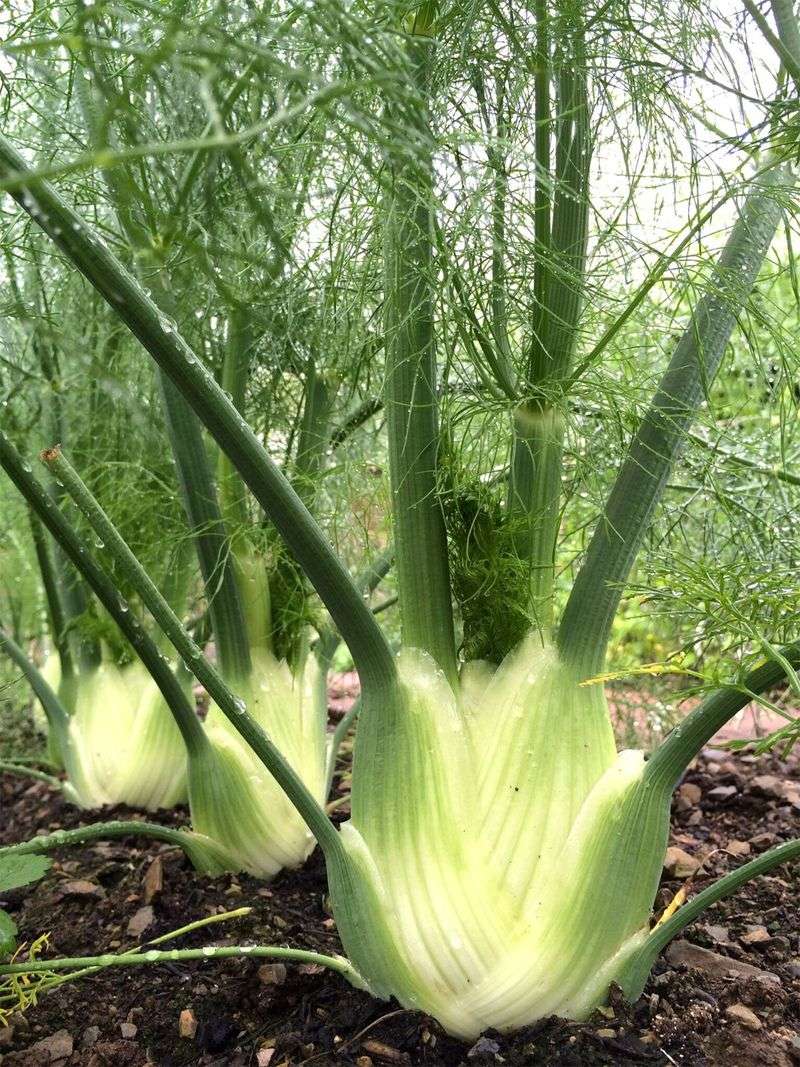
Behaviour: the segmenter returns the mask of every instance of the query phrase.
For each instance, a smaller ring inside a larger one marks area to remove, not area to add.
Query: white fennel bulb
[[[106,662],[78,679],[74,712],[68,722],[68,751],[64,756],[68,780],[67,791],[76,803],[87,808],[120,803],[149,810],[172,807],[186,799],[186,755],[184,743],[176,724],[157,687],[143,665],[136,662],[121,668]]]
[[[602,1002],[612,981],[646,936],[666,842],[668,806],[651,798],[643,784],[644,757],[639,751],[616,754],[602,685],[581,686],[553,649],[532,634],[494,673],[482,663],[467,666],[456,694],[428,655],[405,649],[398,658],[399,685],[382,713],[381,738],[362,720],[353,774],[353,819],[341,829],[346,861],[329,863],[334,910],[348,956],[375,992],[434,1015],[451,1033],[470,1039],[489,1027],[510,1031],[553,1013],[580,1020]]]
[[[229,853],[233,865],[265,880],[273,877],[283,868],[300,866],[314,848],[314,838],[283,791],[215,704],[211,706],[205,727],[211,746],[211,755],[190,761],[189,788],[194,830],[214,840]],[[308,657],[304,668],[294,676],[286,663],[263,651],[254,655],[252,672],[246,681],[233,686],[251,715],[257,720],[315,797],[323,805],[326,791],[326,708],[319,698],[318,670],[315,657]]]

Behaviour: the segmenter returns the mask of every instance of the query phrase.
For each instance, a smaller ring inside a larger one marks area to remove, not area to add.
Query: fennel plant
[[[220,673],[197,653],[161,600],[146,600],[157,623],[288,798],[324,852],[336,921],[354,979],[379,995],[434,1014],[451,1033],[469,1039],[490,1026],[513,1030],[554,1012],[580,1020],[605,1000],[612,982],[636,998],[661,947],[708,906],[759,873],[800,855],[800,841],[776,847],[704,890],[662,923],[650,926],[666,846],[671,794],[687,766],[713,734],[753,696],[796,672],[800,644],[758,648],[764,660],[709,696],[653,751],[617,751],[601,677],[612,624],[627,580],[697,413],[711,388],[795,190],[792,133],[775,122],[765,138],[769,151],[699,217],[698,230],[727,203],[736,213],[723,247],[701,284],[650,402],[638,420],[563,607],[556,595],[571,397],[589,367],[596,365],[676,256],[664,256],[591,345],[581,333],[589,276],[593,84],[603,60],[601,44],[620,27],[568,0],[536,2],[530,26],[489,26],[518,60],[533,37],[532,94],[501,77],[490,92],[479,70],[467,74],[492,141],[486,155],[492,235],[487,300],[479,315],[436,199],[438,142],[433,127],[440,53],[458,40],[462,12],[427,3],[397,18],[390,33],[370,42],[353,96],[381,64],[397,77],[380,79],[382,142],[383,388],[403,649],[395,656],[355,583],[310,511],[304,484],[291,484],[240,410],[162,306],[163,267],[150,294],[67,200],[3,138],[0,142],[0,177],[17,203],[103,298],[155,362],[182,418],[199,419],[218,445],[238,499],[240,478],[274,525],[347,643],[361,677],[362,697],[354,751],[351,818],[337,830],[284,747],[274,722],[262,714],[248,669]],[[452,496],[454,435],[453,350],[469,369],[475,397],[504,404],[506,464],[494,480],[504,497],[494,510]],[[525,317],[510,314],[508,261],[510,98],[533,105],[534,144],[530,289]],[[195,744],[208,792],[201,801],[220,838],[232,832],[231,818],[255,841],[258,796],[239,791],[225,757]],[[744,5],[780,62],[779,103],[800,86],[800,39],[791,2],[772,0],[772,24],[749,4]],[[513,578],[474,592],[463,562],[481,548],[464,537],[480,527],[496,550],[495,565]],[[82,487],[56,451],[46,455],[78,502]],[[448,334],[438,285],[446,277],[454,330]],[[37,495],[12,458],[8,464],[29,501]],[[189,448],[193,432],[185,420],[175,446]],[[129,146],[113,146],[119,165],[136,156]],[[230,652],[243,658],[247,640],[240,634]],[[137,560],[127,559],[144,597]],[[217,143],[239,149],[224,132]],[[189,482],[187,511],[197,503]]]

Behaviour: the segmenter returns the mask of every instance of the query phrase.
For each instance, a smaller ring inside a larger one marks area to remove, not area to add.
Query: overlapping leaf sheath
[[[64,755],[68,794],[80,807],[91,808],[122,803],[148,810],[171,807],[185,800],[187,795],[186,754],[183,739],[157,687],[141,664],[135,663],[120,668],[111,663],[103,663],[92,673],[78,680],[74,712],[68,721],[68,750]]]
[[[400,682],[391,709],[390,760],[361,762],[356,751],[353,819],[341,831],[349,861],[339,872],[331,865],[334,907],[347,953],[376,992],[393,994],[406,1004],[432,1013],[451,1032],[469,1038],[490,1027],[512,1029],[554,1012],[579,1019],[601,1002],[620,967],[645,938],[666,842],[669,797],[650,791],[643,783],[644,756],[633,750],[616,755],[602,686],[581,686],[552,649],[533,634],[495,671],[471,664],[456,695],[428,655],[406,649],[398,660]]]
[[[189,781],[193,828],[199,833],[215,840],[228,851],[234,865],[259,877],[272,878],[282,867],[299,867],[313,849],[315,841],[299,813],[267,769],[217,707],[212,705],[206,724],[210,752],[190,760]],[[326,790],[326,751],[324,707],[320,710],[315,660],[310,656],[304,670],[293,676],[287,664],[262,651],[253,657],[253,669],[248,679],[235,687],[248,711],[263,728],[318,801],[323,804]]]

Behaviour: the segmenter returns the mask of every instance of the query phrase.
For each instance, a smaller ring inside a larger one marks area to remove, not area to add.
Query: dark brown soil
[[[688,969],[681,961],[689,949],[684,941],[659,962],[642,1000],[632,1007],[621,1002],[582,1026],[551,1019],[509,1038],[490,1032],[472,1046],[450,1039],[427,1017],[372,1000],[332,974],[307,966],[259,970],[259,960],[237,960],[109,970],[58,989],[0,1033],[1,1067],[140,1065],[346,1065],[424,1064],[439,1067],[503,1064],[707,1065],[785,1067],[800,1063],[800,865],[777,870],[715,908],[686,932],[686,939],[732,961],[744,961],[778,979],[734,975],[714,956],[702,960],[703,970]],[[38,885],[7,894],[2,902],[13,914],[25,939],[49,932],[52,954],[90,954],[132,946],[126,925],[144,903],[144,879],[156,855],[163,863],[163,889],[152,899],[153,919],[144,936],[149,939],[200,917],[250,904],[250,916],[180,939],[180,947],[227,943],[287,944],[330,952],[339,949],[334,924],[326,911],[324,867],[317,852],[302,870],[284,874],[268,887],[246,876],[210,879],[197,876],[179,852],[134,840],[59,851],[52,870]],[[692,892],[751,856],[795,835],[800,821],[800,786],[797,761],[742,759],[711,751],[685,780],[700,787],[701,795],[685,787],[676,800],[672,843],[693,857],[708,857],[692,886]],[[87,820],[46,786],[7,776],[0,780],[2,844]],[[198,1024],[194,1037],[179,1037],[179,1015],[188,1009]],[[670,901],[684,879],[664,877],[662,903]],[[67,884],[89,881],[100,889],[75,896]],[[107,816],[131,818],[138,814],[119,809]],[[183,813],[162,817],[184,823]]]

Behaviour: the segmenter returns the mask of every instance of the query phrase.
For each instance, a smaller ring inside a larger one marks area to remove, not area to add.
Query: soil
[[[264,960],[201,961],[105,971],[57,989],[0,1032],[1,1067],[152,1065],[171,1067],[190,1064],[270,1067],[423,1064],[435,1067],[506,1065],[706,1065],[788,1067],[800,1063],[800,864],[780,868],[709,911],[659,960],[642,999],[632,1007],[619,998],[584,1025],[550,1019],[509,1038],[490,1031],[472,1046],[449,1038],[431,1018],[371,999],[331,973],[311,966],[263,966]],[[49,932],[52,954],[77,955],[121,950],[137,942],[127,931],[130,919],[151,920],[142,937],[147,940],[201,917],[246,905],[254,909],[249,916],[181,938],[180,947],[233,943],[285,944],[328,952],[339,950],[334,923],[327,912],[324,867],[318,850],[302,870],[282,873],[269,887],[247,876],[199,877],[179,851],[134,839],[57,851],[53,868],[37,885],[9,892],[0,903],[11,912],[26,940]],[[660,893],[660,907],[671,900],[698,859],[705,861],[691,883],[691,893],[750,857],[795,834],[800,814],[800,775],[797,760],[759,759],[707,749],[676,794],[671,852]],[[44,831],[80,825],[87,815],[68,806],[45,784],[4,775],[0,780],[1,843],[18,841]],[[158,815],[165,823],[186,824],[185,811]],[[142,814],[118,807],[103,817],[136,818]],[[757,970],[743,974],[734,971],[742,962]]]

